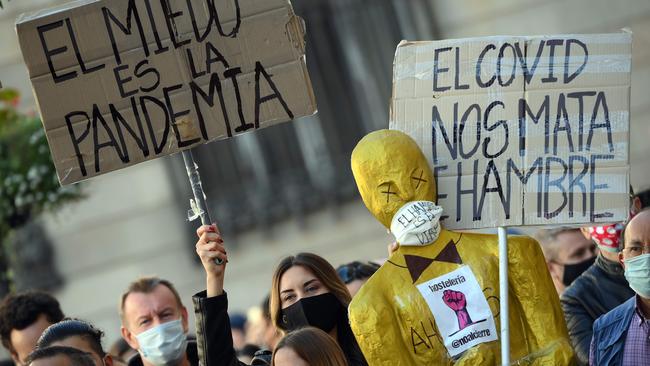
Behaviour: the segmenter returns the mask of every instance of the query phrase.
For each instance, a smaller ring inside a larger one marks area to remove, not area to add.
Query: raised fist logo
[[[443,301],[448,307],[454,311],[457,317],[459,328],[461,330],[472,324],[472,321],[467,310],[467,306],[466,299],[465,295],[461,292],[450,290],[445,290],[443,293]]]

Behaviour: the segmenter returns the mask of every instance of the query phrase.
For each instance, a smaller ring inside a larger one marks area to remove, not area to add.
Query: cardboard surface
[[[631,33],[612,34],[539,36],[524,37],[506,36],[423,42],[402,42],[397,48],[394,65],[390,128],[405,132],[415,139],[433,168],[438,186],[438,204],[444,208],[443,226],[448,229],[466,229],[512,226],[624,221],[627,217],[629,202],[629,118],[631,67]]]
[[[166,2],[125,0],[75,1],[60,7],[22,16],[17,20],[16,29],[61,184],[65,185],[198,145],[315,113],[316,105],[304,57],[304,22],[294,14],[289,0],[192,1],[170,0]]]

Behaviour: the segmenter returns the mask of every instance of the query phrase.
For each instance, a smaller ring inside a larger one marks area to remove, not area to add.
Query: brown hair
[[[171,291],[175,298],[180,309],[183,307],[181,299],[177,291],[171,282],[157,277],[142,277],[131,283],[125,292],[122,294],[121,299],[119,313],[122,321],[124,324],[124,307],[126,299],[131,293],[143,293],[147,294],[153,292],[158,285],[162,285],[166,287]]]
[[[275,326],[282,331],[286,331],[281,320],[282,315],[281,311],[280,290],[280,282],[282,277],[287,270],[294,266],[301,266],[311,271],[328,290],[338,298],[344,308],[347,308],[351,300],[351,296],[345,285],[339,277],[335,270],[329,262],[316,254],[308,253],[300,253],[294,256],[290,256],[283,259],[278,266],[273,276],[270,298],[270,310],[271,318]]]
[[[539,243],[543,252],[544,256],[547,261],[552,260],[556,260],[558,256],[561,247],[557,240],[558,236],[565,233],[569,233],[574,232],[582,235],[580,228],[563,226],[551,229],[542,229],[535,232],[533,236]]]
[[[275,358],[279,349],[284,348],[291,348],[297,355],[311,366],[347,366],[348,364],[341,348],[333,338],[323,331],[319,329],[311,327],[307,327],[289,333],[280,340],[273,353],[272,358],[272,365],[275,366]]]

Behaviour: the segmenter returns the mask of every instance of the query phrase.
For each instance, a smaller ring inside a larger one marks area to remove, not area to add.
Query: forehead
[[[560,247],[560,250],[570,250],[574,248],[578,248],[587,245],[593,245],[591,240],[585,238],[579,230],[568,230],[560,233],[555,236],[555,240]]]
[[[159,284],[150,293],[134,292],[129,294],[126,298],[124,304],[124,314],[126,319],[134,319],[144,314],[146,314],[159,311],[166,308],[171,307],[175,309],[179,308],[176,298],[170,289],[166,285]]]
[[[274,358],[274,364],[278,366],[309,366],[307,362],[301,358],[292,348],[288,347],[283,347],[277,350],[276,354]]]
[[[650,239],[650,211],[643,211],[643,212],[634,217],[627,226],[625,230],[625,241],[626,243],[632,240],[636,240],[647,241]]]
[[[56,356],[45,358],[40,359],[35,361],[30,364],[32,366],[67,366],[71,365],[69,358],[63,355],[56,355]]]
[[[357,151],[353,159],[353,165],[357,166],[357,171],[362,174],[367,175],[371,175],[377,178],[397,175],[409,174],[408,168],[412,169],[418,167],[423,168],[428,165],[426,160],[417,146],[411,141],[399,139],[395,141],[391,140],[387,141],[374,141],[364,148]],[[407,167],[407,172],[403,171]]]
[[[317,278],[312,271],[305,267],[300,265],[294,265],[287,270],[282,276],[280,282],[280,291],[297,288],[301,288],[307,281]]]
[[[52,343],[50,346],[62,346],[74,348],[91,354],[96,355],[96,353],[91,346],[88,340],[80,336],[71,336],[61,340]]]

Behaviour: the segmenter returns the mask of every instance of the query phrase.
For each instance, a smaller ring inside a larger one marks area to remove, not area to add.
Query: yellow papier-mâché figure
[[[441,209],[434,204],[437,193],[432,170],[416,143],[403,132],[381,129],[369,134],[362,139],[352,153],[352,168],[357,185],[366,206],[379,221],[396,235],[400,246],[362,288],[350,305],[349,312],[352,329],[369,365],[501,365],[499,332],[500,328],[498,239],[496,235],[453,232],[442,229],[438,221]],[[549,274],[539,244],[529,237],[512,236],[508,238],[510,346],[511,363],[518,365],[573,365],[574,358],[558,297]]]

